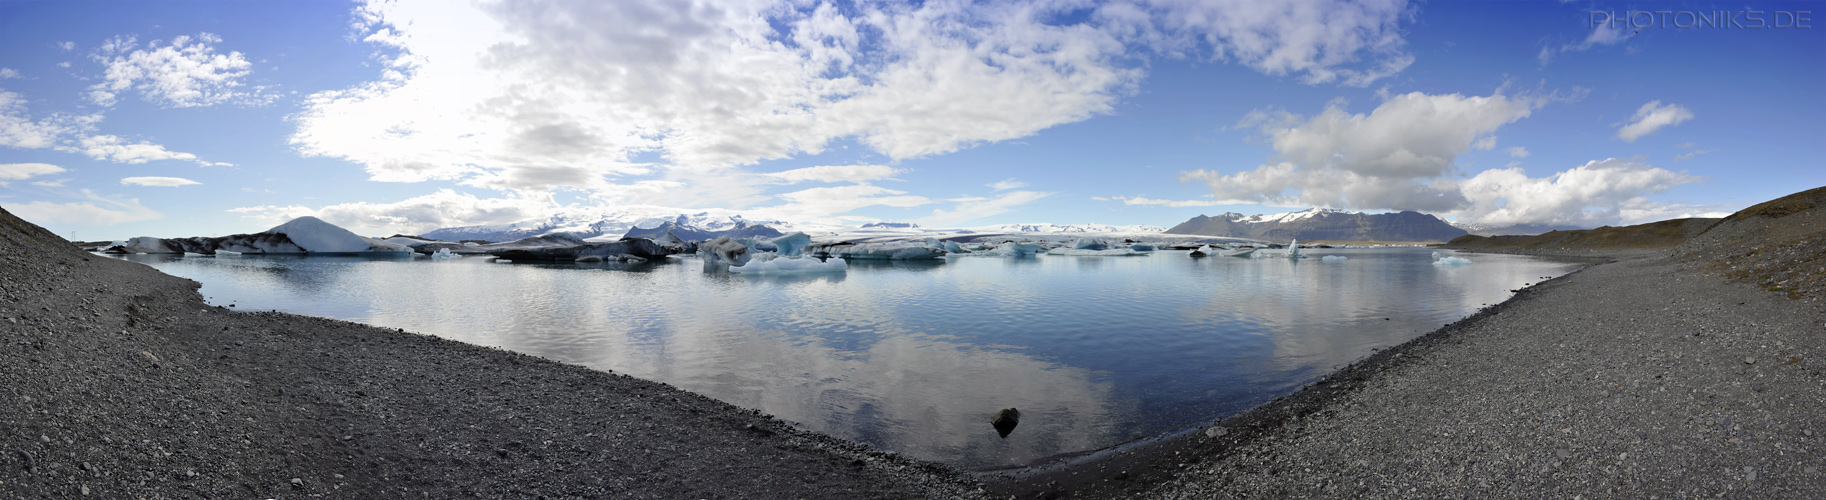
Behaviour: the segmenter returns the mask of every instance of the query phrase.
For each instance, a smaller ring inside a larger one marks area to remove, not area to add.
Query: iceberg
[[[1244,247],[1242,248],[1225,250],[1220,251],[1218,255],[1229,257],[1250,258],[1255,257],[1256,247]]]
[[[1321,256],[1321,261],[1330,262],[1339,262],[1348,260],[1348,257],[1344,256],[1334,255],[1327,255],[1322,257]]]
[[[1043,249],[1041,245],[1030,243],[1021,243],[1009,241],[992,248],[972,255],[999,256],[1016,257],[1025,256],[1032,256],[1036,255]]]
[[[745,264],[751,260],[748,247],[737,242],[726,236],[720,236],[712,240],[699,244],[697,255],[704,260],[705,271],[725,270],[728,266],[737,266]]]
[[[455,259],[463,257],[462,255],[453,253],[447,248],[441,248],[431,254],[431,258],[438,261]]]
[[[783,256],[800,256],[804,254],[806,248],[811,245],[812,241],[809,235],[802,232],[794,232],[773,239],[772,243],[776,248],[775,252]]]
[[[297,218],[268,230],[264,234],[284,235],[295,245],[307,252],[316,253],[410,252],[412,248],[402,244],[385,242],[359,236],[347,230],[313,217],[308,216]]]
[[[943,249],[949,254],[964,254],[971,253],[971,250],[966,249],[954,241],[945,241]]]
[[[830,258],[823,261],[810,257],[791,257],[763,258],[758,254],[755,258],[742,265],[729,267],[729,271],[733,273],[758,274],[797,274],[842,273],[847,271],[847,263],[844,259],[836,258]],[[779,254],[766,254],[776,256]]]
[[[1100,240],[1092,238],[1082,238],[1074,241],[1071,249],[1076,250],[1105,250],[1109,248],[1107,244]]]
[[[1131,250],[1146,252],[1150,252],[1156,250],[1156,246],[1152,244],[1142,243],[1135,243],[1130,246]]]
[[[922,243],[906,242],[887,242],[865,243],[838,242],[826,244],[816,244],[807,248],[815,256],[842,258],[886,260],[908,260],[935,259],[945,255],[945,251],[926,247]]]
[[[1431,254],[1434,260],[1433,263],[1435,266],[1446,267],[1458,267],[1473,264],[1473,261],[1464,258],[1452,256],[1447,256],[1436,251]]]
[[[197,237],[177,239],[164,239],[153,237],[136,237],[119,246],[108,248],[109,253],[150,253],[173,254],[188,253],[213,255],[219,252],[281,254],[322,253],[408,253],[414,250],[410,246],[363,237],[314,217],[307,216],[295,219],[260,233],[231,235],[219,237]]]

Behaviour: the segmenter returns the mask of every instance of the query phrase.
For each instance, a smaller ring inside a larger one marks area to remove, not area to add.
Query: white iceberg
[[[308,253],[356,253],[389,252],[395,253],[412,252],[411,247],[401,244],[385,242],[360,236],[342,228],[313,217],[306,216],[295,219],[268,230],[265,234],[283,234],[294,244]]]
[[[1457,267],[1474,264],[1472,260],[1453,256],[1447,256],[1437,252],[1432,252],[1433,262],[1434,266],[1447,267]]]
[[[812,241],[809,235],[802,232],[793,232],[773,239],[772,243],[776,248],[775,252],[784,256],[799,256],[803,255],[806,248],[810,246]]]
[[[1345,256],[1336,255],[1328,255],[1321,257],[1321,261],[1332,262],[1336,262],[1345,261],[1349,258]]]
[[[955,241],[945,241],[943,249],[949,254],[966,254],[971,253],[971,250],[964,248]]]
[[[438,251],[430,255],[433,260],[450,260],[459,258],[463,255],[453,253],[447,248],[440,248]]]
[[[755,258],[742,265],[729,267],[729,271],[733,273],[760,274],[801,274],[842,273],[847,271],[847,262],[839,258],[830,258],[823,261],[810,257],[788,257],[764,258],[758,253]]]

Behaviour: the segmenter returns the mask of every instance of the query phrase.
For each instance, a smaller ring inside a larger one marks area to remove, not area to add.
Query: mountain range
[[[674,208],[651,206],[626,206],[613,209],[604,209],[592,207],[569,208],[561,210],[546,218],[526,220],[507,224],[483,225],[443,228],[420,234],[424,238],[449,241],[467,240],[508,241],[557,232],[569,232],[584,238],[604,236],[620,237],[637,230],[652,230],[665,226],[665,231],[675,231],[681,238],[694,239],[686,233],[721,235],[725,232],[758,226],[765,226],[774,230],[793,230],[794,225],[783,221],[767,220],[749,220],[738,214],[727,211],[686,211]],[[663,235],[661,230],[655,237]]]
[[[1269,241],[1306,240],[1415,242],[1445,242],[1468,233],[1435,216],[1411,211],[1377,214],[1317,208],[1299,211],[1274,214],[1245,215],[1236,213],[1227,213],[1216,216],[1201,215],[1166,230],[1167,233],[1256,239]]]

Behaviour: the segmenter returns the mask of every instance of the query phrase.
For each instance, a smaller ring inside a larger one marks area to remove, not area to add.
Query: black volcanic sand
[[[1611,261],[1529,287],[1513,299],[1396,348],[1382,351],[1291,395],[1211,425],[1110,450],[1060,465],[990,478],[992,492],[1023,497],[1178,498],[1820,498],[1826,495],[1826,316],[1813,304],[1698,272],[1667,258],[1664,251],[1610,251]]]
[[[84,254],[55,236],[0,211],[0,424],[0,498],[803,498],[955,498],[976,496],[978,485],[952,470],[790,427],[778,420],[661,384],[401,331],[288,314],[235,312],[205,305],[191,281],[165,275],[143,265]]]

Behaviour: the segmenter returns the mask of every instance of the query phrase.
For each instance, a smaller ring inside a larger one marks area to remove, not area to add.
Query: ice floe
[[[812,257],[788,257],[768,258],[779,254],[758,254],[743,265],[730,267],[729,271],[733,273],[758,274],[813,274],[846,272],[848,265],[844,259],[832,258],[821,261]]]

